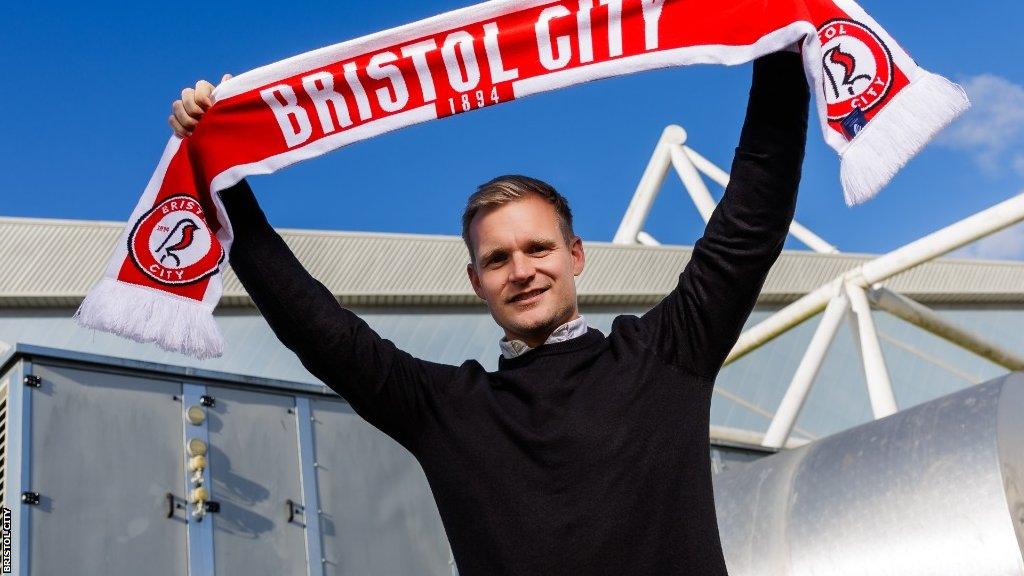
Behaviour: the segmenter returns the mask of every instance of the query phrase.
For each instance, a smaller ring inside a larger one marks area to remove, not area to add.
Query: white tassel
[[[921,70],[920,75],[897,95],[861,130],[842,154],[841,179],[847,206],[860,204],[874,197],[910,159],[918,153],[936,134],[969,108],[970,103],[964,90],[958,85],[938,75]]]
[[[193,302],[174,296],[103,277],[89,292],[74,316],[75,320],[84,327],[112,333],[142,343],[154,342],[162,349],[192,356],[201,360],[221,356],[224,348],[223,339],[210,308],[199,302]]]

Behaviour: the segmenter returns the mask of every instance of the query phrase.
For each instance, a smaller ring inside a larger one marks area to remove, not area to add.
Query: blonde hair
[[[475,261],[475,255],[469,234],[470,226],[475,216],[480,210],[503,205],[520,200],[530,193],[539,195],[553,206],[559,219],[560,230],[567,244],[571,243],[575,236],[572,225],[572,214],[567,199],[557,192],[554,187],[540,180],[520,175],[502,175],[483,184],[467,199],[467,204],[462,217],[462,236],[470,255],[471,261]]]

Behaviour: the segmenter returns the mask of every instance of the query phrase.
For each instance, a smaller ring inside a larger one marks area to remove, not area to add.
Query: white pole
[[[778,409],[764,437],[762,445],[771,448],[779,448],[785,445],[815,380],[837,331],[849,307],[849,302],[846,295],[841,292],[829,301],[822,318]],[[842,286],[836,285],[837,291]]]
[[[700,171],[724,188],[728,185],[731,176],[712,162],[688,146],[682,146],[683,151],[694,166]],[[839,251],[836,247],[830,244],[807,228],[794,220],[791,224],[790,233],[801,242],[813,251],[821,253],[838,253]]]
[[[669,145],[674,144],[682,144],[686,139],[686,132],[680,126],[670,125],[663,132],[640,181],[613,239],[614,244],[635,244],[637,240],[637,235],[642,229],[651,208],[663,183],[669,167],[670,161]]]
[[[791,224],[789,232],[796,238],[806,246],[812,250],[819,253],[829,254],[840,253],[839,249],[827,242],[794,219]]]
[[[656,240],[653,236],[648,233],[644,231],[639,231],[636,236],[637,242],[642,245],[649,246],[661,246],[660,242]]]
[[[998,344],[987,340],[982,336],[958,326],[947,320],[937,313],[913,300],[883,287],[871,289],[868,295],[871,301],[878,307],[910,323],[947,340],[1012,371],[1024,371],[1024,357],[1004,348]]]
[[[864,288],[846,282],[845,286],[850,302],[851,309],[856,319],[855,330],[860,342],[860,346],[870,400],[875,420],[896,413],[898,409],[883,354],[872,317],[869,303]]]
[[[712,441],[745,445],[750,446],[766,446],[763,442],[764,436],[760,433],[756,431],[720,426],[713,424],[709,426],[709,436]],[[811,440],[796,437],[787,439],[785,448],[790,449],[796,448],[808,444]]]
[[[995,232],[1024,220],[1024,192],[1014,197],[869,262],[842,275],[847,281],[864,288]],[[726,364],[733,362],[756,349],[777,336],[821,311],[831,298],[830,283],[822,286],[792,303],[743,333],[726,360]]]
[[[859,285],[863,287],[879,282],[924,262],[935,258],[1024,220],[1024,191],[1016,196],[920,239],[863,265],[862,269],[863,281]]]
[[[671,163],[705,223],[709,221],[711,216],[717,205],[697,169],[684,152],[681,145],[670,145],[670,152]]]
[[[684,145],[683,150],[696,168],[705,174],[715,182],[724,188],[727,187],[730,180],[730,175],[705,157],[690,147]]]
[[[832,289],[830,284],[825,284],[783,308],[764,320],[742,333],[725,361],[726,365],[735,361],[752,352],[764,344],[822,311],[831,299]]]

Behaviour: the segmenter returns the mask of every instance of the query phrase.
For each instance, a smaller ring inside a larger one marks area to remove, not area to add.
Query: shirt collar
[[[588,328],[585,318],[581,316],[564,324],[554,330],[544,344],[549,344],[566,341],[581,336],[587,332]],[[506,359],[511,359],[519,356],[533,349],[524,342],[520,340],[512,340],[510,341],[503,337],[498,341],[503,355]]]

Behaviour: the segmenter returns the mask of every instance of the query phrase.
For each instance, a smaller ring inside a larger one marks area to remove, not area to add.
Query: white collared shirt
[[[583,316],[579,317],[564,324],[554,330],[544,344],[549,344],[566,341],[581,336],[587,332],[588,326]],[[502,354],[507,359],[511,359],[521,355],[532,349],[524,342],[520,340],[513,340],[509,341],[502,337],[499,342]]]

